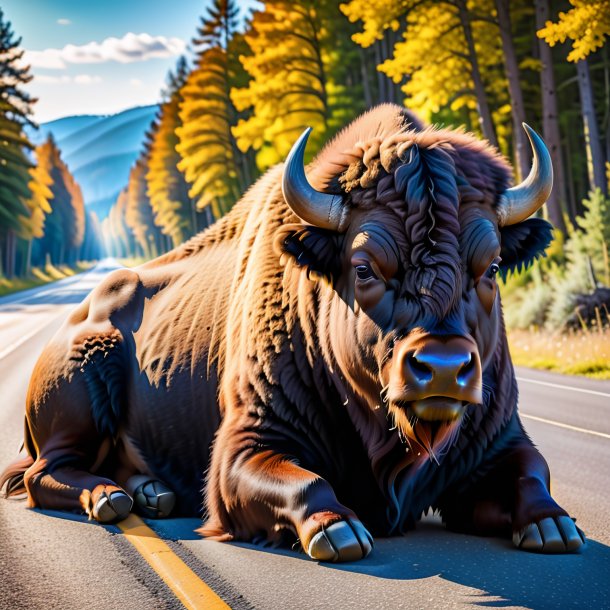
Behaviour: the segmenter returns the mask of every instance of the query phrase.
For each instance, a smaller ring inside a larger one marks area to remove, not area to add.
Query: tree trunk
[[[194,199],[190,199],[191,219],[191,232],[189,237],[195,236],[198,232],[197,225],[197,218],[196,203]]]
[[[567,207],[569,218],[573,221],[578,214],[578,211],[576,203],[576,198],[574,190],[574,179],[571,162],[566,163]],[[569,159],[569,152],[571,148],[569,144],[570,140],[568,129],[568,140],[566,144],[563,148],[563,153],[566,159]]]
[[[561,138],[559,128],[557,102],[551,47],[542,39],[538,37],[538,45],[541,63],[542,118],[543,136],[551,157],[554,170],[554,185],[550,196],[547,202],[547,208],[550,220],[554,225],[565,233],[566,229],[562,211],[566,208],[566,199],[567,195],[561,147]],[[536,0],[536,30],[542,29],[549,18],[549,0]]]
[[[210,206],[206,206],[205,210],[207,217],[207,225],[208,227],[215,223],[215,219],[212,208]]]
[[[375,54],[375,68],[377,76],[378,94],[378,103],[382,103],[387,101],[385,86],[384,74],[378,70],[378,66],[382,64],[381,47],[381,41],[377,40],[373,45]]]
[[[27,244],[27,247],[25,263],[25,274],[28,278],[31,274],[31,270],[32,264],[31,265],[32,257],[32,253],[33,239],[30,239]]]
[[[459,16],[468,49],[468,53],[471,66],[471,76],[473,80],[479,115],[479,120],[482,132],[485,138],[494,146],[498,149],[498,143],[482,79],[478,62],[469,14],[466,4],[466,0],[455,0],[459,11]]]
[[[576,63],[583,119],[586,150],[588,179],[589,178],[590,189],[599,188],[607,195],[607,183],[605,175],[605,160],[600,140],[597,119],[594,104],[592,85],[587,60],[583,59]]]
[[[383,55],[383,61],[385,62],[392,54],[394,46],[392,42],[392,37],[393,31],[389,29],[384,32],[384,37],[382,41]],[[388,95],[388,101],[394,103],[396,100],[396,94],[395,92],[396,86],[393,79],[384,74]]]
[[[525,114],[522,91],[519,76],[518,63],[514,47],[508,0],[495,0],[503,51],[505,68],[509,89],[515,146],[515,163],[518,173],[517,180],[523,180],[529,173],[531,157],[529,142],[521,124],[525,121]]]
[[[373,103],[369,78],[367,67],[366,58],[366,54],[365,49],[358,45],[360,64],[361,77],[363,85],[363,91],[365,106],[367,109],[372,107]]]
[[[6,236],[5,269],[5,274],[6,278],[10,279],[14,277],[15,273],[16,251],[17,242],[15,233],[12,229],[8,229]]]

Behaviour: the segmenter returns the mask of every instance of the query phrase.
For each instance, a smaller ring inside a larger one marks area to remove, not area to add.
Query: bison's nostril
[[[471,353],[468,357],[468,359],[461,367],[458,372],[456,380],[459,385],[463,386],[467,385],[476,365],[475,360],[475,355]]]
[[[418,381],[423,382],[427,382],[432,380],[433,374],[431,367],[417,359],[416,355],[410,354],[407,359],[407,363],[413,373]]]

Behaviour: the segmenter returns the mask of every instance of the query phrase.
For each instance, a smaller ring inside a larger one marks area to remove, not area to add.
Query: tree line
[[[530,150],[520,123],[525,120],[543,134],[554,160],[556,184],[547,209],[551,221],[564,232],[575,225],[589,191],[597,189],[607,197],[607,162],[610,157],[610,60],[605,40],[610,31],[610,0],[477,0],[299,0],[292,2],[266,0],[259,9],[241,20],[235,0],[216,0],[201,18],[191,45],[195,58],[189,63],[182,57],[168,78],[160,105],[126,185],[102,225],[107,252],[114,255],[152,257],[178,245],[223,215],[264,170],[283,159],[305,126],[313,127],[311,154],[355,116],[377,103],[392,102],[406,105],[428,122],[449,126],[462,126],[490,140],[513,162],[517,180],[529,171]],[[0,156],[0,246],[3,274],[22,272],[45,256],[59,263],[99,253],[100,223],[86,211],[78,188],[51,139],[35,150],[24,135],[34,101],[21,88],[32,78],[20,62],[19,40],[15,40],[9,24],[0,18]]]
[[[23,51],[20,47],[21,39],[17,38],[0,8],[0,275],[9,278],[29,275],[32,265],[42,266],[47,262],[57,265],[72,265],[79,260],[95,260],[100,257],[102,244],[101,226],[95,215],[86,212],[80,188],[62,159],[60,152],[51,136],[42,144],[35,147],[24,132],[25,125],[36,127],[31,119],[32,107],[36,101],[23,88],[32,78],[28,66],[22,65]]]
[[[191,67],[183,58],[169,78],[162,103],[128,183],[104,224],[110,251],[119,254],[136,253],[148,257],[179,244],[224,214],[255,179],[270,166],[283,160],[305,125],[314,127],[311,150],[318,148],[350,120],[376,103],[392,102],[406,105],[428,122],[449,126],[462,126],[485,137],[513,162],[517,180],[529,173],[531,149],[520,123],[526,121],[542,133],[553,158],[557,181],[547,208],[551,222],[564,233],[584,211],[582,200],[595,188],[608,195],[607,162],[610,157],[610,59],[605,39],[610,32],[610,0],[534,0],[433,0],[267,1],[239,27],[238,8],[235,0],[215,0],[201,20],[192,44],[196,57]]]

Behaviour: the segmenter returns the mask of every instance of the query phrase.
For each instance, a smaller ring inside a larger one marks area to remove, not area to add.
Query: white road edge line
[[[536,380],[527,378],[520,377],[516,377],[517,381],[522,382],[527,382],[541,385],[563,389],[566,389],[594,395],[597,395],[610,398],[610,393],[606,393],[598,391],[579,388],[571,386]]]
[[[46,320],[45,323],[37,327],[22,337],[14,343],[0,352],[0,361],[6,357],[48,326],[60,318],[66,316],[66,310],[72,306],[70,305],[64,305],[61,314],[58,315]]]
[[[540,422],[575,431],[597,436],[608,439],[610,439],[610,434],[599,432],[578,427],[531,415],[520,413],[520,416],[526,418],[534,420]]]

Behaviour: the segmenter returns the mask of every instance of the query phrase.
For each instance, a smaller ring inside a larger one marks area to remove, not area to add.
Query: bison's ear
[[[340,269],[339,248],[339,235],[332,231],[312,226],[306,226],[299,224],[283,225],[277,235],[275,243],[276,251],[292,258],[296,264],[325,277],[330,281],[337,277]]]
[[[516,224],[507,226],[500,229],[501,237],[501,273],[504,278],[509,272],[519,271],[529,266],[533,261],[541,256],[549,245],[553,238],[552,232],[553,228],[551,224],[541,218],[531,218]]]

